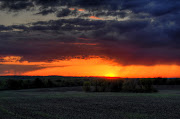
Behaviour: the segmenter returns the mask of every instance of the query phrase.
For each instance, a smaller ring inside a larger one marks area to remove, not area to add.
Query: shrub
[[[123,81],[121,80],[116,80],[118,81],[114,81],[110,82],[109,90],[112,92],[118,92],[122,90]]]
[[[107,89],[107,82],[105,81],[101,81],[97,84],[99,85],[96,85],[95,90],[95,92],[105,92]]]
[[[138,88],[140,88],[138,84],[138,80],[136,79],[128,79],[123,82],[123,86],[122,87],[123,91],[132,92],[136,92]]]
[[[36,88],[41,88],[45,87],[45,85],[43,81],[41,79],[37,78],[33,81],[33,87]]]
[[[8,89],[15,90],[23,88],[22,87],[23,81],[21,80],[9,79],[5,81],[5,87]]]
[[[140,79],[140,83],[141,83],[143,89],[148,92],[149,91],[151,91],[153,87],[152,88],[153,84],[153,83],[151,79]]]
[[[91,83],[89,81],[85,81],[83,85],[83,90],[86,92],[90,92],[91,90]]]
[[[55,85],[52,80],[48,79],[46,85],[46,87],[55,87]]]
[[[135,92],[139,93],[148,92],[157,92],[157,89],[153,88],[153,83],[152,79],[127,79],[129,80],[125,80],[123,84],[123,91],[130,92]]]
[[[4,83],[1,79],[0,81],[0,90],[3,90],[4,86]]]

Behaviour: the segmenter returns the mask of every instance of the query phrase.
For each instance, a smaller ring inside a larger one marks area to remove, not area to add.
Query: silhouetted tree
[[[38,78],[36,78],[33,83],[33,87],[38,88],[43,88],[44,86],[44,84],[42,80]]]
[[[49,79],[47,81],[47,87],[55,87],[54,83]]]
[[[91,83],[89,81],[85,81],[83,85],[83,90],[86,92],[90,92],[91,90]]]
[[[123,83],[122,89],[125,91],[136,92],[136,88],[138,87],[138,80],[136,79],[126,79]]]
[[[121,80],[116,80],[118,81],[113,81],[108,84],[110,84],[109,89],[111,92],[118,92],[122,90],[123,81]]]
[[[7,80],[6,81],[6,88],[8,89],[15,90],[23,88],[22,87],[23,81],[21,80],[9,79]]]

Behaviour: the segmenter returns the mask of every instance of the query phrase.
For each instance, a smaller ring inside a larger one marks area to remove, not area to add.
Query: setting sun
[[[115,77],[117,76],[113,73],[109,73],[109,74],[104,75],[107,77]]]

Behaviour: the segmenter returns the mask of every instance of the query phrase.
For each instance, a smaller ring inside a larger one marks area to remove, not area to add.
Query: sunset
[[[93,119],[180,119],[180,84],[180,0],[0,0],[0,119]]]
[[[1,9],[0,14],[1,18],[0,23],[0,75],[40,75],[47,76],[51,75],[76,76],[101,76],[134,77],[165,77],[169,78],[176,77],[180,77],[178,72],[180,71],[179,64],[180,64],[178,44],[179,34],[179,16],[175,14],[179,14],[178,1],[174,2],[168,1],[143,1],[139,0],[134,2],[121,0],[119,1],[114,0],[110,1],[101,1],[93,2],[80,0],[79,2],[54,0],[50,1],[32,0],[24,1],[18,0],[14,1],[6,0],[1,0],[0,3]]]
[[[81,76],[79,77],[86,76],[84,77],[92,76],[96,77],[97,76],[108,77],[112,77],[133,78],[144,78],[163,77],[180,77],[180,66],[176,65],[155,65],[151,66],[137,65],[123,65],[119,64],[115,61],[110,59],[95,57],[94,58],[90,57],[83,59],[79,57],[80,58],[74,58],[63,60],[58,60],[51,62],[36,62],[20,61],[22,57],[12,56],[7,56],[9,57],[4,57],[4,62],[0,63],[2,64],[1,66],[4,73],[4,74],[1,75],[13,75],[34,76],[50,76],[54,75],[58,76],[77,76],[75,77]]]

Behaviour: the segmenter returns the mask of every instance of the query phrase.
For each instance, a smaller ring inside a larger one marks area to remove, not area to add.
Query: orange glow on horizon
[[[113,77],[120,77],[137,78],[164,77],[180,77],[180,73],[179,75],[180,70],[180,66],[174,65],[164,65],[146,66],[138,65],[126,66],[122,66],[115,63],[111,61],[100,59],[102,58],[94,58],[92,59],[74,59],[67,61],[57,62],[54,64],[59,65],[57,64],[65,65],[65,67],[53,67],[47,68],[40,70],[29,72],[28,72],[23,75],[44,75],[42,76],[51,75],[71,76],[94,76]],[[69,67],[68,65],[69,63]]]
[[[104,76],[106,77],[118,77],[116,75],[112,73],[109,73]]]
[[[118,66],[114,66],[117,64],[111,61],[105,60],[101,58],[91,58],[89,59],[74,59],[62,61],[54,62],[54,65],[55,63],[57,67],[52,67],[39,70],[30,72],[28,72],[22,75],[38,75],[42,76],[53,75],[70,76],[104,76],[110,72],[117,73],[119,69]],[[59,64],[59,66],[64,65],[64,67],[58,67]]]
[[[1,65],[0,66],[7,65],[7,66],[11,65],[15,65],[16,67],[21,66],[27,66],[34,65],[32,66],[44,67],[41,69],[39,69],[22,73],[20,75],[41,76],[57,75],[62,76],[94,76],[113,77],[134,78],[139,78],[168,77],[180,77],[180,66],[176,65],[163,65],[147,66],[139,65],[123,66],[117,63],[107,59],[98,57],[82,59],[76,58],[68,60],[59,60],[51,62],[26,62],[28,61],[20,62],[18,58],[19,57],[13,57],[9,58],[4,58],[7,59],[7,62],[2,62],[0,63]],[[8,75],[14,75],[11,68],[10,70],[9,68],[9,74],[8,71],[3,71]]]

